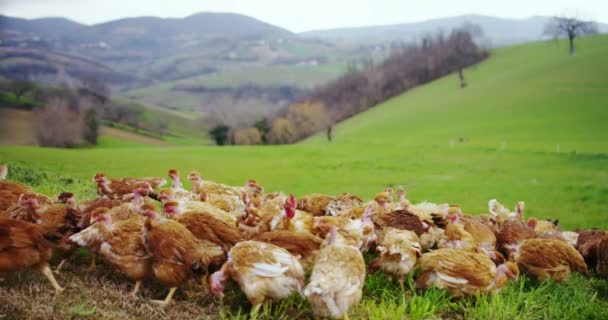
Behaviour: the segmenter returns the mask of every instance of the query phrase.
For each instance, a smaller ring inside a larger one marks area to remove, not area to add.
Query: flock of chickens
[[[0,278],[27,268],[36,268],[46,276],[58,292],[62,290],[48,264],[53,254],[64,258],[56,269],[60,270],[69,255],[81,246],[91,251],[93,269],[99,255],[116,270],[135,282],[133,295],[137,294],[143,279],[154,277],[170,289],[166,299],[154,302],[164,305],[170,304],[177,288],[191,277],[201,277],[214,295],[221,296],[226,282],[231,279],[237,283],[253,306],[251,313],[253,319],[268,301],[284,299],[296,292],[308,298],[316,317],[347,318],[349,308],[360,302],[366,272],[380,272],[397,279],[401,287],[410,273],[414,273],[416,287],[445,289],[455,296],[468,296],[495,292],[523,272],[537,280],[552,279],[563,282],[573,271],[589,274],[588,267],[595,268],[600,276],[608,277],[608,231],[593,230],[577,232],[561,231],[552,220],[524,219],[524,202],[518,203],[514,213],[495,200],[489,201],[489,214],[466,215],[459,206],[425,202],[413,204],[408,201],[404,190],[399,190],[396,202],[391,188],[379,193],[369,203],[347,192],[338,196],[315,194],[304,196],[297,202],[294,196],[276,192],[266,193],[256,181],[250,180],[244,186],[236,187],[203,180],[198,172],[190,172],[187,177],[192,183],[192,190],[184,190],[178,170],[170,170],[171,188],[159,189],[167,182],[161,178],[132,178],[110,179],[100,172],[93,177],[100,198],[77,203],[72,193],[63,192],[54,200],[18,183],[5,181],[8,171],[7,166],[0,166]],[[376,257],[366,266],[363,256],[364,252],[376,252]],[[311,270],[310,280],[305,281],[305,270]]]

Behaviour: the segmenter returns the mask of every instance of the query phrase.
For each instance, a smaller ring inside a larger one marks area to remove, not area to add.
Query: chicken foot
[[[165,300],[152,300],[151,302],[155,304],[157,304],[163,306],[163,307],[168,305],[172,302],[173,296],[175,292],[177,289],[177,287],[172,287],[169,292]]]
[[[47,263],[45,263],[39,267],[39,270],[46,276],[53,286],[55,288],[56,292],[61,292],[64,290],[57,282],[53,275],[52,271]]]

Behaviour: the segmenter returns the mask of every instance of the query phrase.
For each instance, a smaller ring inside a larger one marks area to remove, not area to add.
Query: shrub
[[[262,135],[257,128],[245,128],[243,129],[239,129],[234,132],[234,143],[238,145],[255,145],[262,144]]]

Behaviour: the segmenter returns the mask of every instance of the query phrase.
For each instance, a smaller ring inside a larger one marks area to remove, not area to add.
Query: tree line
[[[331,139],[333,124],[353,116],[415,87],[432,81],[453,72],[459,72],[459,86],[463,88],[467,85],[464,75],[464,69],[481,61],[488,56],[488,52],[476,44],[475,37],[481,33],[480,28],[468,23],[446,34],[442,33],[426,36],[416,43],[402,45],[383,61],[375,63],[370,59],[361,65],[349,67],[347,72],[339,78],[300,96],[294,103],[279,111],[270,119],[263,119],[253,125],[236,127],[231,127],[223,123],[216,123],[209,132],[218,145],[233,144],[288,144],[304,139],[322,130],[326,130],[328,139]]]

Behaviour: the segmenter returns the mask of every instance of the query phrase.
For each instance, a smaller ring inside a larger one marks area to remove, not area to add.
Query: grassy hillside
[[[95,192],[89,177],[103,170],[110,176],[134,176],[165,175],[168,169],[199,170],[204,178],[239,185],[252,178],[257,179],[268,191],[281,190],[299,195],[312,192],[335,193],[347,191],[369,198],[387,186],[406,186],[413,202],[425,200],[460,204],[469,213],[487,212],[487,201],[495,197],[511,207],[519,200],[526,200],[527,216],[560,218],[560,224],[568,229],[595,227],[608,228],[605,212],[608,205],[608,135],[603,123],[608,117],[608,36],[578,40],[578,54],[568,58],[565,43],[539,43],[497,50],[490,59],[465,73],[470,86],[459,90],[456,77],[449,76],[407,93],[337,126],[335,142],[327,143],[320,135],[298,145],[251,147],[182,147],[156,148],[130,145],[118,138],[102,140],[103,148],[83,150],[59,150],[17,146],[0,148],[0,163],[8,162],[13,168],[8,178],[28,183],[41,192],[55,194],[69,189],[81,198],[92,197]],[[351,317],[359,319],[431,319],[435,318],[466,319],[608,319],[608,287],[605,280],[576,275],[566,283],[535,283],[526,277],[511,283],[500,294],[472,299],[450,299],[445,293],[433,290],[422,292],[409,287],[403,295],[395,283],[388,283],[382,274],[369,274],[365,284],[363,303],[351,311]],[[51,293],[40,275],[33,273],[6,281],[12,291],[0,291],[0,300],[9,301],[6,313],[36,318],[47,316],[44,311],[52,307],[56,318],[77,317],[90,311],[100,318],[137,318],[155,316],[159,310],[143,300],[162,296],[167,290],[152,281],[145,283],[141,298],[127,298],[128,281],[103,268],[98,271],[84,272],[86,259],[79,255],[58,279],[69,288],[50,304]],[[222,302],[209,298],[206,289],[197,285],[178,290],[176,305],[169,307],[160,317],[240,319],[250,309],[237,289],[229,289]],[[310,307],[303,299],[294,297],[274,305],[268,319],[311,319]],[[100,293],[109,298],[99,300]]]
[[[314,191],[332,193],[350,191],[368,198],[385,187],[403,185],[408,188],[412,199],[459,203],[469,212],[485,212],[488,199],[496,197],[511,206],[518,200],[526,200],[531,214],[559,218],[566,227],[608,226],[608,222],[602,215],[608,202],[608,143],[608,131],[603,129],[603,121],[608,118],[608,59],[608,36],[579,39],[576,57],[568,57],[564,43],[538,43],[497,50],[488,61],[465,73],[470,86],[460,90],[455,76],[449,76],[405,94],[337,126],[335,140],[329,145],[321,135],[295,146],[145,149],[123,150],[56,150],[29,148],[3,148],[0,152],[0,162],[16,161],[53,172],[85,178],[102,169],[111,175],[164,175],[167,169],[174,167],[186,170],[199,169],[206,178],[236,184],[255,177],[269,190],[290,191],[300,195]],[[107,161],[120,156],[121,162]],[[69,163],[58,168],[57,163]]]
[[[573,57],[568,56],[565,42],[542,42],[507,48],[494,51],[490,60],[464,72],[469,87],[460,90],[455,74],[407,93],[344,123],[336,128],[338,143],[353,143],[397,145],[430,145],[447,146],[451,140],[466,137],[469,141],[466,145],[472,147],[499,148],[504,144],[506,150],[555,151],[558,145],[561,152],[608,153],[608,131],[604,130],[603,123],[608,115],[608,58],[608,35],[577,40],[577,54]],[[310,142],[320,142],[323,138],[313,138]]]

